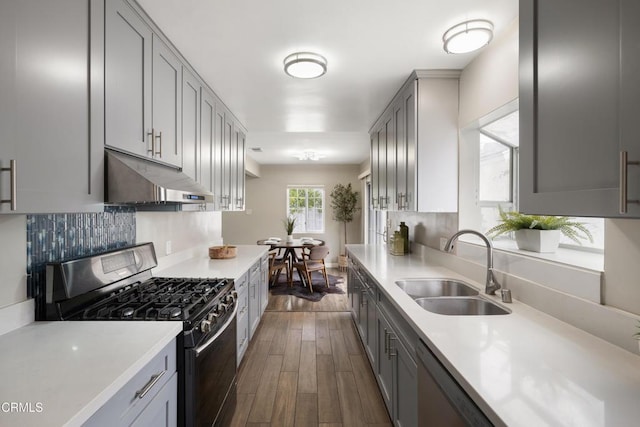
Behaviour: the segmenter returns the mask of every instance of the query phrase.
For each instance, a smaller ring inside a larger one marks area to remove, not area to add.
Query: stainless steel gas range
[[[181,321],[184,329],[178,339],[177,357],[179,379],[177,424],[183,426],[227,425],[236,403],[236,294],[233,280],[204,278],[169,278],[153,277],[151,269],[158,266],[153,244],[147,243],[96,255],[47,265],[46,286],[36,292],[36,320],[97,321],[121,320],[140,321]]]

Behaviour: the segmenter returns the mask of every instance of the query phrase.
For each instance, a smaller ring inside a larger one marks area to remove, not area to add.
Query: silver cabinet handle
[[[384,339],[385,343],[385,354],[388,354],[389,348],[389,333],[385,327],[384,331],[385,337]]]
[[[390,335],[392,335],[390,332],[389,337],[389,347],[388,360],[391,360],[392,357],[396,357],[397,356],[397,352],[394,352],[395,348],[393,347],[391,342],[392,340],[396,340],[397,338],[393,336]]]
[[[162,131],[160,131],[158,135],[155,136],[155,138],[157,138],[159,142],[158,147],[159,145],[159,150],[153,154],[157,154],[161,159],[162,157]]]
[[[135,393],[135,397],[139,399],[143,399],[145,396],[147,394],[166,372],[167,371],[163,371],[159,373],[152,376],[148,383],[140,390]]]
[[[11,211],[17,211],[17,163],[15,159],[11,159],[9,168],[0,168],[0,171],[10,173],[10,198],[8,199],[0,200],[0,204],[9,203]]]
[[[628,200],[627,188],[628,190],[628,165],[640,165],[640,161],[628,161],[628,151],[620,151],[620,166],[619,189],[619,210],[620,214],[626,214],[628,211],[628,203],[640,204],[640,200],[636,199]]]
[[[156,139],[155,130],[156,129],[152,128],[151,132],[147,132],[147,136],[150,137],[151,147],[150,149],[147,149],[147,153],[150,153],[152,157],[155,153],[155,141]]]

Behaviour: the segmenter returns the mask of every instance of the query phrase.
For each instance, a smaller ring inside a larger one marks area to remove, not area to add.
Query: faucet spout
[[[496,290],[500,289],[500,285],[495,278],[493,270],[493,247],[491,242],[484,234],[474,230],[468,229],[464,229],[457,232],[449,238],[445,246],[445,251],[450,252],[453,250],[455,241],[463,234],[472,234],[477,236],[483,240],[487,248],[487,271],[485,289],[485,293],[489,295],[495,295]]]

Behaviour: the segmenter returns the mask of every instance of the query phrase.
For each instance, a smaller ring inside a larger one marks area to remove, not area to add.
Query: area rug
[[[271,295],[291,295],[311,301],[316,302],[320,301],[326,294],[344,294],[344,291],[337,285],[344,281],[343,277],[329,274],[327,274],[330,286],[328,288],[325,284],[324,278],[321,272],[311,272],[312,280],[313,294],[311,294],[307,286],[302,283],[296,272],[294,272],[293,281],[291,288],[288,284],[285,274],[281,274],[278,282],[270,289]]]

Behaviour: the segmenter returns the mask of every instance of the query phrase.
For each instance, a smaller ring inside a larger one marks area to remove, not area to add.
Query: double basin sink
[[[487,299],[482,298],[477,289],[459,280],[432,278],[422,278],[418,279],[403,279],[395,282],[401,289],[411,297],[424,309],[431,312],[444,315],[501,315],[510,314],[509,310]]]

